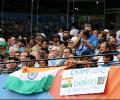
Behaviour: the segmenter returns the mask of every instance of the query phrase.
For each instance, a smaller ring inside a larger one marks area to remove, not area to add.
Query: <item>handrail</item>
[[[108,53],[104,54],[90,55],[79,56],[69,57],[61,57],[48,59],[44,59],[34,60],[28,60],[22,61],[8,62],[0,62],[0,64],[4,64],[15,63],[28,62],[39,61],[52,60],[63,59],[76,58],[90,57],[100,56],[111,55],[115,55],[120,54],[120,53]]]

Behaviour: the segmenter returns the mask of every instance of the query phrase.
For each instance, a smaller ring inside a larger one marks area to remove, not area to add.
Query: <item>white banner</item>
[[[101,93],[103,93],[105,88],[106,83],[108,75],[109,68],[101,67],[97,68],[86,68],[76,69],[64,70],[62,74],[62,81],[61,85],[60,94],[61,96],[68,95],[83,94]]]

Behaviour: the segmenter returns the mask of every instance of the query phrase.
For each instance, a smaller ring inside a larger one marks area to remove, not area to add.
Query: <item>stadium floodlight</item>
[[[99,1],[96,1],[96,4],[99,4]]]

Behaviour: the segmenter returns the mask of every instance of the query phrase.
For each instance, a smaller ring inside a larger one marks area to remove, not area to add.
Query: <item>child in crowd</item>
[[[47,67],[48,65],[48,61],[46,60],[41,60],[37,63],[39,63],[39,67]]]
[[[113,53],[111,51],[107,51],[102,53],[102,54],[105,54],[103,57],[104,64],[101,64],[101,67],[109,67],[113,65],[116,65],[114,61],[113,63],[113,55],[109,53]]]

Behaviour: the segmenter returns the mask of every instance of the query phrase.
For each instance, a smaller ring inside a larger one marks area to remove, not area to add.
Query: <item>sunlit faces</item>
[[[117,42],[116,38],[112,38],[114,37],[110,38],[110,44],[116,45]]]
[[[6,68],[9,69],[15,68],[17,65],[16,63],[8,63],[10,64],[6,64]],[[15,60],[8,60],[5,62],[15,62]]]
[[[17,42],[17,46],[18,48],[22,47],[22,42],[20,41]]]
[[[102,33],[100,34],[98,34],[98,40],[101,40],[102,38]]]
[[[19,60],[20,58],[21,53],[19,51],[14,53],[14,57],[18,58]]]
[[[64,49],[63,54],[64,57],[69,57],[69,56],[71,53],[69,49]]]
[[[50,53],[51,53],[55,56],[54,57],[58,55],[58,51],[56,49],[52,49]]]
[[[14,50],[15,49],[11,47],[10,49],[9,47],[9,55],[13,57],[15,52]]]
[[[22,52],[20,56],[20,59],[21,61],[26,59],[26,56],[28,56],[28,52]]]
[[[12,47],[16,42],[16,38],[15,37],[11,37],[10,42]]]
[[[73,42],[72,41],[68,41],[68,47],[72,48]]]
[[[85,26],[84,29],[86,31],[92,32],[92,30],[91,26]]]
[[[103,59],[104,63],[108,63],[110,61],[110,57],[108,56],[103,56]]]
[[[36,60],[35,56],[31,55],[27,55],[29,56],[26,56],[26,60],[29,62],[26,62],[26,66],[29,67],[34,67],[35,61]]]
[[[42,48],[48,48],[48,42],[47,41],[43,41],[42,44]]]
[[[26,66],[29,67],[34,67],[34,62],[29,60],[32,60],[28,58],[25,59],[30,62],[26,62]]]
[[[69,32],[67,31],[62,32],[64,33],[63,36],[64,37],[68,37],[69,36]]]
[[[56,46],[53,46],[55,47],[51,47],[53,48],[51,49],[49,54],[48,57],[51,58],[58,57],[60,54],[60,48]]]
[[[101,53],[109,50],[109,46],[108,48],[109,45],[106,43],[101,43],[100,46],[100,51]]]
[[[42,60],[38,62],[41,68],[42,67],[47,67],[47,61],[43,60]]]
[[[33,39],[31,40],[30,41],[29,46],[32,47],[36,44],[35,40]]]

